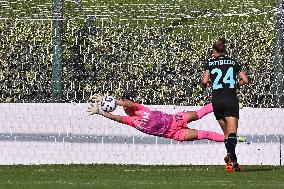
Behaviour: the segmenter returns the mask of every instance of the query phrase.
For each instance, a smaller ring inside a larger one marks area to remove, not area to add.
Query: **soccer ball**
[[[106,112],[111,112],[115,110],[117,105],[116,102],[115,98],[112,96],[104,96],[101,102],[101,109]]]

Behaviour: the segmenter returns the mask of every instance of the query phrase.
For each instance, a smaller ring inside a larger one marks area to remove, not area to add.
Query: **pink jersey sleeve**
[[[124,124],[131,125],[129,126],[135,127],[134,123],[134,119],[130,116],[122,116]]]

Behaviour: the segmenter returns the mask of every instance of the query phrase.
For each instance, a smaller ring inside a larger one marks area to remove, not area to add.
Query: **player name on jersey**
[[[209,61],[209,66],[226,65],[235,65],[236,64],[234,60],[228,59],[221,59],[219,60],[213,61]]]

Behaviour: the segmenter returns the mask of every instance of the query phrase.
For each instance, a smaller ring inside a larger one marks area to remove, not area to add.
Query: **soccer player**
[[[227,155],[224,159],[226,163],[226,170],[229,172],[237,171],[241,171],[241,167],[239,165],[237,161],[237,157],[235,151],[236,146],[237,142],[237,133],[239,114],[239,104],[236,91],[239,87],[249,82],[246,73],[242,71],[241,65],[235,60],[227,56],[226,55],[226,47],[224,38],[221,38],[215,42],[214,41],[213,47],[212,58],[209,58],[206,63],[204,68],[205,72],[204,72],[201,84],[206,88],[209,84],[209,78],[211,82],[212,92],[212,102],[214,114],[220,125],[224,133],[225,139],[224,143],[227,150]],[[237,82],[237,75],[239,76],[239,80]]]
[[[103,97],[99,95],[95,95],[89,98],[95,103],[90,105],[88,108],[88,112],[92,115],[94,114],[98,114],[115,121],[132,126],[138,130],[148,134],[161,137],[174,139],[178,141],[189,141],[205,139],[218,142],[224,142],[224,135],[209,131],[197,130],[188,128],[187,124],[191,122],[199,119],[213,111],[212,104],[208,104],[196,111],[180,112],[172,115],[159,111],[154,111],[142,105],[131,100],[132,98],[128,96],[124,96],[122,100],[117,100],[117,105],[122,106],[127,116],[115,115],[108,112],[104,112],[99,105]]]

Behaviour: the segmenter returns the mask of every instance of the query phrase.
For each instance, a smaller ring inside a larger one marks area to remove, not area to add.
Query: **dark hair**
[[[213,50],[215,50],[219,53],[226,53],[226,47],[225,42],[226,44],[226,39],[224,38],[219,38],[218,40],[214,42],[213,47],[212,45]]]
[[[122,99],[126,100],[135,101],[138,95],[137,94],[135,91],[130,91],[132,90],[128,91],[130,90],[126,91],[125,90],[122,96]]]

